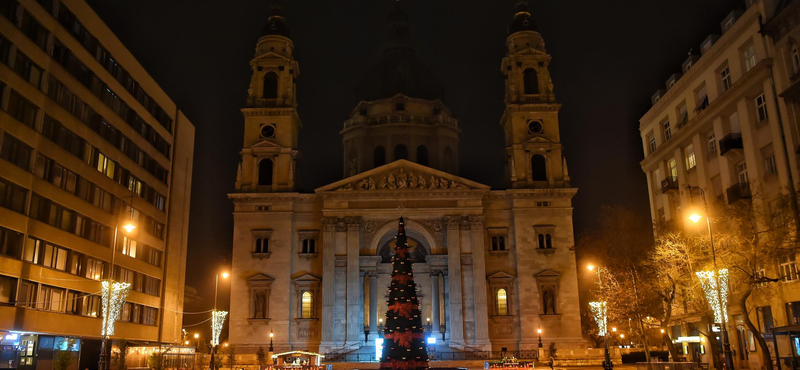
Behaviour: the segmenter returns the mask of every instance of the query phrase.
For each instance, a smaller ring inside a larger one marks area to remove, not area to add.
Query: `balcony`
[[[727,189],[728,204],[732,204],[735,202],[740,200],[751,199],[752,195],[750,190],[749,183],[739,183],[734,185]]]
[[[743,149],[743,144],[742,135],[739,133],[732,133],[719,140],[720,155],[724,155],[728,152],[735,149]]]
[[[666,194],[670,191],[676,191],[679,189],[679,185],[678,180],[676,176],[671,176],[661,181],[661,184],[662,194]]]

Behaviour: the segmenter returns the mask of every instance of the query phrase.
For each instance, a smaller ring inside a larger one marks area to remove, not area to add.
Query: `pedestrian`
[[[554,358],[551,356],[550,356],[548,364],[551,370],[554,370]]]

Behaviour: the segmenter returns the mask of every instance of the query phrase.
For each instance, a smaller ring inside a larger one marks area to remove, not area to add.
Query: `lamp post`
[[[684,189],[688,190],[691,196],[693,190],[698,190],[702,200],[704,208],[707,228],[709,235],[709,242],[712,254],[712,258],[715,280],[716,278],[716,292],[718,301],[720,306],[721,326],[723,341],[723,350],[725,363],[725,367],[729,370],[734,370],[734,366],[727,328],[727,307],[723,306],[721,282],[721,275],[717,266],[717,262],[712,230],[707,203],[704,190],[698,186],[684,185]],[[698,223],[704,217],[697,213],[693,213],[688,218],[694,223]]]
[[[110,289],[104,289],[103,294],[103,298],[107,303],[103,317],[101,346],[101,350],[98,367],[99,370],[107,370],[108,353],[109,327],[114,325],[113,320],[109,320],[110,312],[112,311],[111,304],[112,306],[111,298],[113,286],[115,282],[113,278],[115,257],[117,249],[118,237],[120,225],[119,218],[119,214],[117,214],[114,231],[111,249],[111,262],[109,271],[112,278],[106,280]],[[129,218],[122,226],[128,235],[136,228],[132,221],[132,216],[133,210],[132,206],[133,198],[133,193],[131,193],[131,202]]]
[[[538,338],[538,348],[541,349],[543,348],[542,337],[541,338],[542,330],[540,327],[538,330],[537,328]]]
[[[604,346],[604,355],[603,370],[613,370],[613,364],[611,360],[608,342],[607,321],[606,317],[603,330]],[[588,265],[587,268],[590,272],[595,272],[598,278],[598,285],[602,287],[602,269],[594,265]],[[616,327],[612,329],[616,332]]]
[[[224,272],[222,273],[217,273],[215,276],[215,287],[214,304],[214,308],[212,312],[212,319],[215,319],[217,308],[218,287],[220,275],[225,279],[229,278],[229,273]],[[211,354],[210,369],[215,370],[215,357],[216,349],[217,345],[215,345],[214,340],[218,340],[218,338],[212,338],[211,349]],[[212,333],[212,337],[215,335]]]

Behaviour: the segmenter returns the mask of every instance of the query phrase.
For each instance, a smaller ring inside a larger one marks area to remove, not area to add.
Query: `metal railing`
[[[428,354],[431,361],[456,361],[479,360],[499,360],[506,358],[514,357],[520,360],[537,360],[539,354],[538,350],[530,350],[526,351],[487,351],[465,352],[443,352],[429,351]],[[378,362],[374,353],[330,353],[325,355],[323,362],[328,363],[357,362]]]
[[[650,367],[647,362],[638,362],[636,365],[637,370],[694,370],[699,369],[698,363],[693,362],[653,362],[649,363]]]
[[[739,183],[734,185],[727,189],[728,203],[731,204],[739,200],[746,199],[751,199],[752,197],[751,191],[748,183]]]
[[[662,193],[666,193],[670,190],[678,190],[679,186],[678,180],[676,176],[670,176],[661,181],[661,183]]]

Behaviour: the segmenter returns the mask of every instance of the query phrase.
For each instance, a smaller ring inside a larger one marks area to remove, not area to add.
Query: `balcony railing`
[[[728,151],[736,149],[743,149],[743,144],[742,135],[739,133],[731,133],[719,140],[720,155],[724,155]]]
[[[677,177],[673,176],[671,176],[661,181],[661,183],[662,193],[666,193],[670,190],[678,190],[679,186]]]
[[[751,191],[748,183],[739,183],[734,185],[727,189],[728,203],[731,204],[739,200],[747,199],[751,199],[752,197]]]

